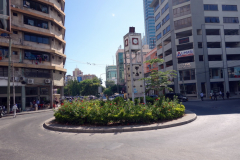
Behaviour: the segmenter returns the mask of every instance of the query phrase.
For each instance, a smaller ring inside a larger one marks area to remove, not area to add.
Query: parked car
[[[167,93],[166,95],[165,93],[165,98],[168,98],[172,100],[174,99],[174,96],[178,97],[178,98],[180,102],[184,102],[188,101],[188,98],[185,96],[179,93]]]
[[[151,95],[148,97],[154,98],[158,98],[158,95]]]
[[[109,99],[110,100],[114,100],[114,96],[110,96]]]

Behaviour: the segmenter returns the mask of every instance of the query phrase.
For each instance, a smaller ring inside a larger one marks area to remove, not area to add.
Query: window
[[[161,27],[161,21],[156,27],[156,31],[160,29]]]
[[[173,14],[174,18],[175,18],[189,14],[191,14],[191,11],[190,4],[188,5],[174,9],[173,12]]]
[[[48,29],[48,22],[46,21],[44,21],[30,17],[24,16],[24,24],[25,24],[41,28]]]
[[[155,19],[155,23],[160,17],[160,12],[156,15]]]
[[[210,68],[209,71],[210,79],[218,79],[223,78],[223,69],[221,68]]]
[[[27,77],[33,77],[46,78],[50,78],[51,77],[50,70],[36,69],[25,69],[24,72],[24,76]]]
[[[227,60],[230,61],[240,60],[240,54],[236,54],[238,55],[234,54],[232,55],[228,54],[227,56]]]
[[[229,78],[240,78],[240,72],[239,74],[240,68],[238,65],[237,67],[233,67],[229,68],[228,69]]]
[[[237,5],[222,5],[222,10],[225,11],[237,11]]]
[[[206,35],[220,35],[220,29],[206,29]]]
[[[33,60],[46,61],[50,61],[50,57],[49,59],[50,55],[48,53],[42,52],[33,51],[25,50],[24,53],[24,59],[29,60]]]
[[[199,61],[204,61],[204,56],[203,55],[199,55]]]
[[[169,4],[168,3],[162,8],[161,13],[162,14],[169,8]]]
[[[2,67],[1,65],[0,70],[0,77],[7,77],[8,75],[8,67]]]
[[[220,23],[219,17],[205,17],[205,23]]]
[[[239,21],[238,17],[223,17],[223,22],[226,23],[239,23]]]
[[[239,29],[225,29],[224,32],[225,35],[239,35]]]
[[[240,42],[227,42],[225,43],[226,47],[227,48],[240,48]]]
[[[38,35],[28,33],[24,33],[24,40],[26,41],[37,42],[38,43],[49,44],[49,38],[47,37],[45,37]]]
[[[192,69],[188,70],[183,70],[179,71],[179,73],[180,81],[185,80],[195,80],[195,69]]]
[[[198,42],[198,48],[202,48],[202,42]]]
[[[160,34],[157,35],[157,40],[159,40],[162,36],[161,32]]]
[[[44,4],[29,0],[23,0],[23,6],[27,8],[33,9],[44,13],[49,13],[48,6]]]
[[[13,34],[18,34],[18,31],[13,31]]]
[[[14,55],[18,55],[18,52],[17,51],[13,51],[12,54]]]
[[[59,71],[59,74],[62,74],[62,71]]]
[[[164,25],[170,18],[169,13],[162,21],[162,25]]]
[[[159,3],[155,6],[154,11],[156,12],[160,6]]]
[[[192,26],[192,22],[191,17],[186,18],[182,19],[181,19],[174,22],[174,25],[176,30],[179,29],[180,29]]]
[[[172,2],[173,6],[184,3],[189,1],[191,0],[172,0]]]
[[[26,87],[26,95],[38,95],[38,88],[36,87]]]
[[[8,58],[8,51],[9,51],[7,47],[1,47],[0,45],[0,54],[1,52],[0,56],[0,60],[3,60],[4,58]]]
[[[204,4],[204,10],[207,11],[218,11],[218,5]]]
[[[18,16],[18,14],[14,12],[13,11],[13,16]]]
[[[165,29],[163,31],[163,35],[164,35],[170,31],[170,25]]]
[[[207,42],[207,48],[221,48],[221,43],[219,42]]]
[[[211,61],[222,61],[222,55],[208,55],[208,60]]]

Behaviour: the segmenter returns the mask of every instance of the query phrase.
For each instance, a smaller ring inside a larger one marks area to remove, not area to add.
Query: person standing
[[[214,93],[214,100],[218,101],[217,100],[217,95],[215,91]]]
[[[213,98],[212,97],[213,95],[211,91],[210,94],[210,98],[212,101]]]
[[[222,97],[222,93],[220,89],[219,96],[220,99]]]
[[[229,99],[230,94],[227,90],[226,97],[227,95],[227,99]]]
[[[39,98],[36,103],[39,110],[39,105],[40,103]]]
[[[200,95],[202,102],[203,100],[203,96],[204,96],[202,91],[200,94]]]
[[[12,109],[14,113],[13,119],[14,118],[16,117],[16,112],[18,109],[17,105],[15,104],[12,108]]]

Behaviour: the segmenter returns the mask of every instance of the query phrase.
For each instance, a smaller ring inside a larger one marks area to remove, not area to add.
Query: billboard
[[[11,31],[11,27],[10,23],[11,25],[10,12],[10,1],[8,0],[0,0],[0,33],[8,33]]]
[[[191,50],[177,51],[177,58],[186,57],[190,56],[194,56],[194,52],[193,49],[189,49]]]

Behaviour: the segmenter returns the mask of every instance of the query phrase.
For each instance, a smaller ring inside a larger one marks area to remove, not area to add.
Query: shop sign
[[[189,41],[189,37],[185,38],[179,39],[179,44],[188,43]]]
[[[194,53],[193,49],[189,49],[191,50],[178,51],[177,54],[177,58],[186,57],[195,55],[194,54]]]
[[[177,68],[182,69],[188,69],[192,67],[191,63],[182,63],[184,64],[179,64],[179,67]]]

